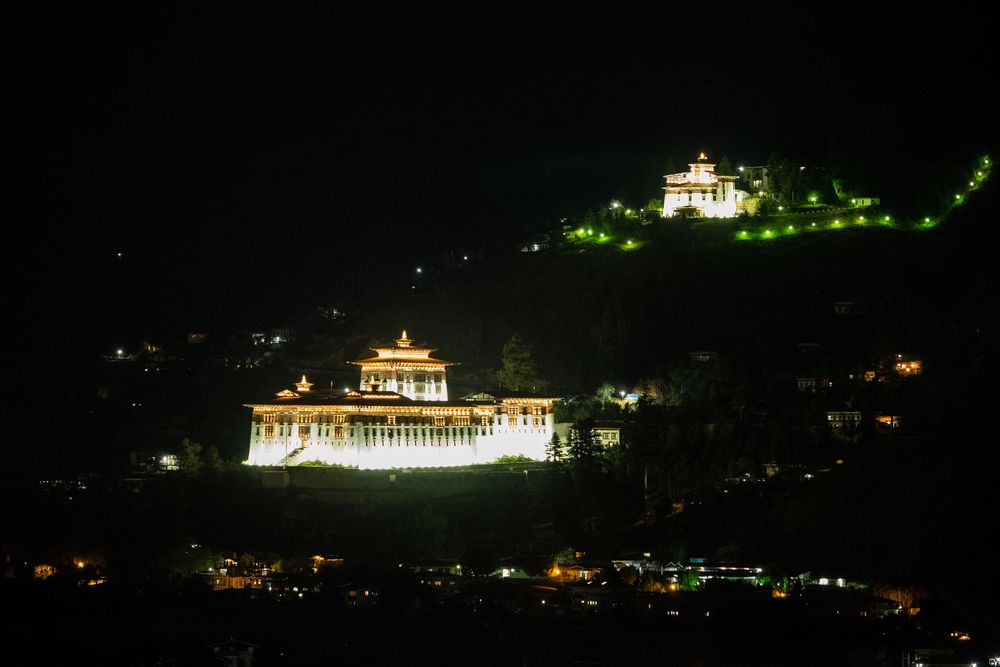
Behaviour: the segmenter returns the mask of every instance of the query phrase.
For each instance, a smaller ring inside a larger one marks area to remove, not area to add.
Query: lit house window
[[[518,425],[518,421],[519,415],[512,413],[508,417],[509,425],[512,429]]]
[[[274,413],[263,413],[262,416],[262,422],[266,424],[274,424],[277,420],[277,415]],[[272,429],[273,432],[273,426]]]
[[[312,415],[308,413],[297,413],[295,421],[299,424],[306,424],[311,423],[312,419]]]
[[[334,426],[334,439],[338,440],[342,440],[344,437],[344,432],[345,426]]]
[[[541,417],[536,415],[537,416],[533,416],[533,425],[536,429],[537,428],[541,427],[542,423],[542,419]]]
[[[439,416],[434,418],[434,420],[435,426],[442,427],[445,425],[445,417],[441,416]]]
[[[396,417],[395,415],[391,415],[387,417],[387,424],[390,425],[396,425]]]
[[[489,426],[490,422],[490,418],[487,416],[483,416],[481,417],[480,418],[480,423],[482,427],[485,427]]]
[[[264,438],[273,438],[274,436],[275,427],[274,423],[264,423]]]
[[[459,426],[469,426],[471,422],[470,417],[466,416],[459,416],[454,418],[454,425]]]

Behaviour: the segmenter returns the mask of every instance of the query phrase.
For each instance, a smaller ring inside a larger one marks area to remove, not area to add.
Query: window
[[[264,438],[273,438],[274,436],[275,427],[274,423],[264,423]]]
[[[490,422],[490,418],[487,416],[484,416],[480,417],[480,422],[482,427],[488,427]]]
[[[391,415],[387,417],[387,424],[390,425],[396,425],[397,421],[396,422],[397,417],[395,415]]]
[[[337,424],[344,424],[346,421],[346,415],[339,414],[333,415],[331,419],[332,423]]]
[[[308,413],[297,413],[295,419],[296,423],[301,424],[307,424],[311,422],[312,415]]]
[[[472,423],[470,417],[466,416],[459,416],[454,418],[454,425],[459,426],[468,426]]]
[[[435,426],[439,427],[443,427],[445,424],[445,417],[441,416],[437,417],[435,417],[434,420]]]
[[[542,406],[533,406],[531,409],[531,414],[536,415],[541,415],[542,413]]]
[[[533,419],[533,425],[536,429],[537,428],[541,427],[542,423],[542,418],[539,416],[534,416]]]
[[[518,415],[512,413],[510,414],[509,415],[509,425],[511,428],[515,428],[518,424]]]
[[[274,424],[277,420],[277,415],[274,413],[263,413],[262,416],[262,422],[266,424]]]

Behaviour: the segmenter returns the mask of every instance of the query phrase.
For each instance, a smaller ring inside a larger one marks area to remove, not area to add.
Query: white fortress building
[[[709,163],[706,155],[701,152],[696,162],[689,164],[690,171],[666,175],[664,191],[663,217],[676,217],[732,218],[737,216],[737,204],[746,194],[735,189],[736,176],[722,175],[715,173],[715,164]]]
[[[244,405],[253,410],[247,464],[266,466],[294,466],[309,462],[363,469],[383,469],[458,466],[492,462],[503,456],[521,456],[544,461],[546,445],[554,434],[553,402],[558,399],[519,392],[476,393],[456,401],[448,401],[445,373],[451,363],[429,357],[434,348],[415,347],[404,331],[394,347],[372,348],[378,356],[353,362],[361,367],[360,389],[343,392],[315,390],[304,374],[294,389],[281,390],[272,399]]]

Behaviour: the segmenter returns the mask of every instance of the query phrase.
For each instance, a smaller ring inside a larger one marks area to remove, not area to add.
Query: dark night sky
[[[274,286],[311,268],[316,301],[333,300],[366,262],[409,264],[442,247],[475,246],[505,235],[508,224],[524,227],[643,189],[637,183],[659,159],[702,149],[744,161],[763,161],[771,151],[822,161],[831,143],[871,150],[872,159],[900,164],[944,151],[975,151],[992,142],[992,112],[980,90],[993,84],[994,62],[971,17],[884,17],[843,8],[755,16],[698,10],[682,15],[632,8],[598,11],[579,8],[543,11],[475,5],[460,12],[370,4],[313,11],[276,4],[271,7],[207,13],[205,9],[39,11],[8,22],[7,31],[9,165],[7,286],[14,313],[27,325],[17,330],[94,331],[96,340],[128,321],[137,326],[226,326],[232,314],[279,293]]]

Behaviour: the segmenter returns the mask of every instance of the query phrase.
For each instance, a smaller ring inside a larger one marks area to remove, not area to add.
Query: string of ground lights
[[[898,221],[890,215],[839,217],[834,217],[832,221],[828,220],[797,224],[780,225],[772,223],[760,225],[752,229],[744,228],[735,232],[735,239],[740,241],[761,240],[769,240],[806,232],[831,231],[854,227],[875,225],[905,230],[926,230],[937,226],[955,208],[965,203],[968,195],[981,187],[989,177],[993,163],[989,156],[983,156],[978,161],[969,178],[967,186],[962,192],[956,192],[945,210],[934,216],[926,216],[919,220]]]
[[[779,222],[772,218],[756,224],[751,220],[737,222],[740,228],[732,234],[735,241],[766,241],[806,233],[812,233],[862,227],[885,227],[905,231],[930,229],[936,227],[956,207],[965,203],[967,196],[981,187],[989,177],[992,167],[992,159],[987,155],[980,158],[968,178],[967,185],[961,192],[956,192],[944,211],[913,220],[899,220],[890,214],[867,215],[857,214],[845,215],[844,210],[806,213],[788,213],[782,216],[788,220]],[[567,243],[575,245],[612,247],[622,251],[634,251],[643,246],[642,231],[639,226],[646,217],[646,209],[623,208],[620,202],[613,200],[605,213],[609,216],[592,223],[584,224],[564,233]],[[619,221],[636,225],[630,232],[623,234],[617,229]],[[810,201],[816,204],[816,198],[811,196]],[[784,207],[779,206],[777,210],[782,211]]]

